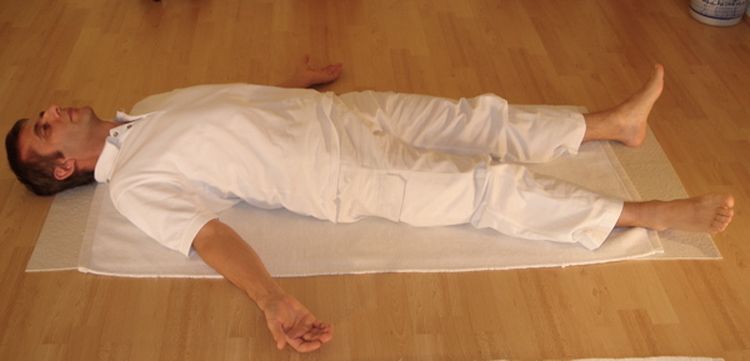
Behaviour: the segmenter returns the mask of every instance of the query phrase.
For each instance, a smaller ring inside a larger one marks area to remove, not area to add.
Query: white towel
[[[294,276],[350,273],[459,271],[557,266],[606,262],[656,254],[662,251],[656,233],[642,229],[618,230],[595,253],[579,245],[514,239],[490,230],[478,230],[469,225],[461,226],[420,228],[374,218],[351,224],[336,224],[279,210],[261,210],[243,204],[221,213],[220,218],[235,229],[256,251],[274,276]],[[217,275],[195,253],[189,259],[156,243],[118,214],[107,195],[106,185],[99,185],[96,190],[79,269],[83,272],[140,277],[162,276],[169,277],[212,277]],[[539,172],[565,179],[585,177],[589,187],[607,194],[632,199],[627,181],[618,177],[619,172],[607,155],[612,155],[607,143],[592,143],[585,146],[577,157],[558,161],[542,167]],[[581,171],[583,166],[599,170],[597,172]]]

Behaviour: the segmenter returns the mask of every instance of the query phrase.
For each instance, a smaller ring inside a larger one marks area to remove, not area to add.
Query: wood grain
[[[23,273],[51,200],[33,196],[19,185],[5,165],[0,171],[0,360],[475,360],[685,355],[721,356],[731,360],[750,360],[750,220],[745,207],[750,202],[750,26],[747,21],[728,28],[708,27],[691,19],[683,0],[593,1],[452,0],[314,1],[228,0],[180,1],[0,0],[0,121],[6,130],[15,119],[35,114],[50,103],[94,106],[104,118],[150,94],[200,83],[245,82],[268,84],[283,80],[303,54],[310,53],[317,63],[344,62],[345,75],[324,90],[342,92],[365,89],[405,91],[453,97],[495,92],[515,103],[578,104],[594,109],[610,106],[637,89],[656,61],[667,68],[665,92],[652,114],[651,125],[690,195],[722,190],[734,193],[738,203],[735,224],[715,239],[724,257],[722,261],[632,262],[570,268],[450,274],[394,274],[283,279],[280,283],[320,317],[336,324],[335,341],[309,356],[275,350],[259,310],[226,281],[170,279],[120,279],[69,272]]]

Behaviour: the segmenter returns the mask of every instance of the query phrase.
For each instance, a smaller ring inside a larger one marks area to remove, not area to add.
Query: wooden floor
[[[735,224],[715,240],[725,258],[721,261],[631,262],[572,268],[450,274],[395,274],[284,279],[279,282],[323,319],[336,324],[335,340],[318,352],[303,356],[275,349],[260,313],[244,295],[225,281],[120,279],[69,272],[27,274],[23,272],[52,199],[34,197],[18,183],[3,164],[0,171],[0,360],[323,360],[469,360],[686,355],[720,356],[731,360],[750,359],[750,167],[750,27],[747,22],[728,28],[707,27],[689,18],[686,0],[533,0],[436,0],[326,1],[162,0],[0,0],[0,117],[4,133],[16,118],[33,115],[50,103],[79,105],[90,104],[107,118],[149,94],[194,84],[225,82],[275,83],[284,79],[302,55],[309,52],[319,63],[343,61],[346,73],[327,89],[339,92],[368,89],[414,92],[456,97],[495,92],[515,103],[579,104],[595,109],[612,105],[636,89],[657,61],[667,68],[665,93],[654,109],[651,126],[691,195],[720,190],[734,192],[738,204]]]

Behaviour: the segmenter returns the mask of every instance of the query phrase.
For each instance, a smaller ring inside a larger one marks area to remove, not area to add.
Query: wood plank
[[[121,279],[68,272],[28,274],[23,272],[50,203],[48,199],[34,197],[21,187],[6,167],[0,167],[0,236],[0,360],[203,360],[207,359],[436,360],[519,358],[523,359],[665,355],[705,355],[737,360],[750,358],[750,220],[744,206],[750,203],[750,96],[750,68],[750,26],[747,21],[730,28],[713,28],[691,20],[684,0],[593,1],[511,0],[298,1],[238,0],[192,2],[166,1],[0,0],[0,121],[7,130],[16,119],[34,114],[51,102],[93,105],[105,117],[147,95],[193,84],[244,81],[265,84],[282,81],[302,54],[310,53],[317,63],[343,61],[346,70],[340,81],[324,89],[342,92],[367,89],[404,91],[456,97],[495,92],[517,103],[576,103],[594,109],[610,106],[636,89],[657,61],[667,66],[666,91],[654,110],[651,126],[690,194],[730,190],[738,198],[735,225],[715,239],[725,258],[721,261],[631,262],[575,268],[450,274],[393,274],[282,279],[280,283],[320,317],[337,325],[335,341],[314,354],[301,356],[275,350],[261,313],[241,292],[222,280]]]

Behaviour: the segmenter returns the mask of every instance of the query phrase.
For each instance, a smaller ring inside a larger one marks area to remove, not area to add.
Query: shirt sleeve
[[[146,234],[164,246],[188,256],[194,239],[203,226],[211,220],[217,218],[216,214],[208,209],[198,194],[178,184],[165,182],[140,184],[123,190],[112,191],[111,196],[116,209]]]

